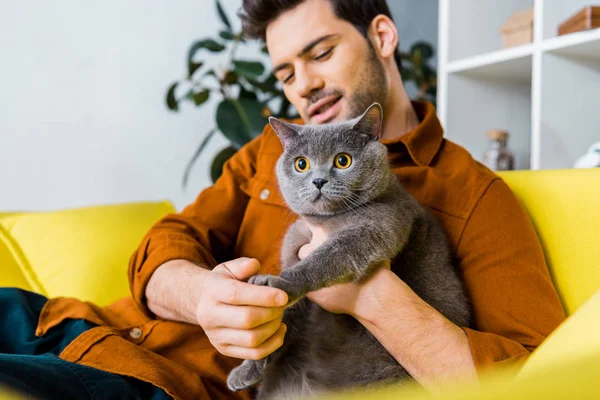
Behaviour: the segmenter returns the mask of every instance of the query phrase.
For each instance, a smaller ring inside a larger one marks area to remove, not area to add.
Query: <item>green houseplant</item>
[[[219,0],[215,0],[216,11],[222,24],[216,37],[204,38],[193,43],[188,52],[186,78],[172,83],[167,90],[166,99],[167,107],[174,112],[178,111],[180,102],[191,102],[198,107],[203,106],[211,97],[218,97],[219,101],[215,114],[215,126],[207,132],[186,167],[183,177],[182,186],[186,187],[192,167],[213,136],[219,132],[226,137],[230,144],[216,154],[212,162],[210,174],[213,182],[220,176],[224,163],[244,145],[260,134],[271,115],[280,118],[298,118],[296,111],[285,97],[280,84],[272,72],[267,71],[262,61],[240,59],[237,55],[238,48],[248,44],[242,33],[233,30],[232,25]],[[416,98],[435,102],[437,77],[434,69],[429,66],[428,62],[434,54],[432,46],[422,41],[413,45],[409,52],[401,53],[403,81],[415,81],[420,91]],[[216,56],[227,63],[223,66],[211,68],[206,60]],[[267,49],[263,45],[262,52],[267,55]]]

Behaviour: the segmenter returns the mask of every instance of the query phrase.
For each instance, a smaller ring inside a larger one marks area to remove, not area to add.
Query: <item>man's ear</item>
[[[393,58],[399,42],[397,29],[392,19],[384,15],[377,15],[372,21],[369,27],[369,36],[379,56],[383,58]]]
[[[359,132],[369,135],[378,140],[380,139],[382,134],[383,116],[383,112],[382,108],[379,103],[374,103],[360,116],[351,128]]]
[[[298,126],[288,123],[282,121],[274,117],[269,117],[269,122],[280,139],[284,148],[285,149],[293,139],[295,139],[299,135],[299,131]]]

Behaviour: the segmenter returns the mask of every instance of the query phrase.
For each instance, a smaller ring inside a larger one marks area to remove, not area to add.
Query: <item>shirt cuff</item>
[[[477,374],[481,377],[481,373],[494,369],[514,370],[515,374],[531,353],[531,351],[516,341],[496,334],[478,331],[468,328],[461,327],[467,336],[470,346]]]
[[[170,233],[163,234],[161,238],[155,237],[148,237],[131,257],[129,265],[129,276],[130,288],[134,302],[140,311],[149,318],[154,318],[156,317],[147,306],[147,300],[145,294],[147,285],[155,271],[163,264],[169,261],[179,259],[187,260],[202,267],[210,269],[214,268],[217,263],[210,253],[204,249],[196,242],[187,237]],[[153,247],[153,241],[159,244]]]

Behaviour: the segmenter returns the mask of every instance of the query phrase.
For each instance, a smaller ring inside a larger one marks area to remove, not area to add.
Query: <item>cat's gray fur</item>
[[[272,118],[271,123],[284,145],[284,152],[277,164],[277,174],[282,193],[290,209],[302,217],[287,231],[282,251],[282,271],[280,276],[258,275],[251,278],[250,283],[275,287],[287,291],[292,305],[286,309],[283,320],[288,328],[283,346],[268,357],[258,361],[246,360],[228,376],[228,387],[233,390],[247,389],[262,381],[258,391],[258,399],[286,399],[339,389],[395,382],[411,378],[408,374],[367,329],[350,316],[330,313],[303,297],[309,292],[343,282],[356,281],[368,275],[374,265],[385,260],[393,260],[394,270],[419,296],[459,326],[468,326],[470,321],[468,301],[457,273],[451,263],[449,247],[442,229],[431,215],[401,185],[388,164],[386,147],[378,141],[382,127],[382,109],[375,103],[361,117],[341,123],[318,126],[302,126],[285,123]],[[298,257],[298,249],[311,240],[311,233],[304,222],[327,229],[329,239],[301,262]],[[347,153],[354,158],[349,169],[341,170],[334,167],[334,157],[340,153]],[[301,174],[294,169],[295,160],[302,155],[310,161],[310,170]],[[329,181],[320,190],[312,181],[318,178]]]

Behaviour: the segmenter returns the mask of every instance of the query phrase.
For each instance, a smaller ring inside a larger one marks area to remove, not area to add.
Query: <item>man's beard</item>
[[[362,115],[369,106],[376,102],[380,103],[383,106],[388,94],[388,90],[384,68],[379,59],[378,59],[372,46],[370,44],[369,49],[370,54],[367,67],[361,70],[357,85],[348,101],[349,109],[349,114],[345,119],[351,119]]]

